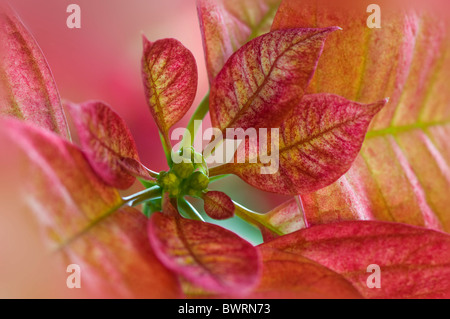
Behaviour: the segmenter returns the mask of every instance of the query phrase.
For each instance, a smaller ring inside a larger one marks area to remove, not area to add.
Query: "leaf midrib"
[[[253,102],[262,90],[266,85],[276,65],[281,57],[282,57],[290,50],[295,46],[301,43],[308,41],[317,36],[322,34],[326,30],[313,34],[297,42],[292,43],[284,50],[277,56],[270,69],[268,73],[264,78],[263,82],[259,85],[257,89],[250,97],[234,117],[224,128],[230,127],[235,124],[238,120],[247,110],[253,103]]]
[[[60,128],[55,116],[55,110],[53,109],[53,105],[50,98],[50,92],[49,92],[42,73],[35,56],[33,54],[32,50],[29,46],[26,40],[18,28],[15,22],[10,18],[6,15],[6,21],[11,28],[12,28],[13,32],[17,36],[17,40],[27,54],[32,65],[32,68],[35,74],[38,78],[40,86],[42,87],[45,95],[45,103],[47,108],[49,112],[50,120],[53,127],[53,131],[59,135],[62,135],[61,128]],[[17,105],[16,101],[13,102]]]
[[[369,131],[366,136],[366,139],[370,139],[378,137],[382,137],[388,135],[397,135],[403,133],[407,133],[412,131],[417,130],[425,131],[432,127],[443,126],[450,125],[450,119],[445,121],[439,121],[427,123],[421,123],[419,122],[414,124],[402,126],[394,127],[390,127],[383,129]]]

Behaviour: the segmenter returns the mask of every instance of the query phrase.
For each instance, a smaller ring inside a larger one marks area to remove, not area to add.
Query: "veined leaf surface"
[[[258,128],[276,127],[288,116],[290,111],[299,104],[316,68],[325,41],[328,35],[339,28],[332,27],[320,29],[294,29],[275,31],[261,36],[249,42],[232,55],[214,81],[211,86],[210,105],[210,113],[213,126],[223,131],[227,128],[237,128],[245,130],[249,128],[260,129]]]
[[[250,291],[259,281],[261,265],[260,255],[255,247],[237,235],[219,226],[199,221],[185,219],[177,216],[170,211],[163,213],[155,213],[149,222],[148,229],[150,243],[158,257],[168,268],[181,275],[194,284],[214,293],[244,294]]]
[[[371,120],[385,104],[386,100],[368,105],[364,105],[349,101],[341,97],[329,94],[305,95],[301,102],[281,125],[279,135],[279,168],[274,172],[263,173],[269,164],[262,163],[259,159],[252,160],[255,156],[259,156],[259,152],[252,152],[249,145],[246,153],[250,154],[244,164],[237,161],[211,169],[210,174],[234,173],[254,187],[271,192],[289,195],[305,194],[322,188],[334,182],[348,171],[359,152]]]
[[[369,101],[379,98],[390,97],[389,103],[374,119],[360,155],[348,173],[333,185],[314,193],[301,196],[308,221],[312,225],[342,220],[365,219],[375,219],[405,223],[450,231],[450,199],[446,191],[450,186],[450,145],[447,137],[450,132],[450,92],[448,84],[450,73],[450,29],[440,15],[432,11],[419,13],[406,6],[403,10],[384,10],[382,29],[367,29],[365,23],[366,15],[350,10],[332,8],[323,1],[317,7],[306,5],[307,1],[284,0],[272,29],[299,27],[324,27],[335,25],[343,26],[343,31],[331,35],[327,41],[314,78],[310,87],[310,92],[324,92],[335,93],[359,101]]]
[[[148,105],[160,131],[167,140],[169,129],[183,117],[192,105],[197,91],[198,77],[197,65],[193,54],[176,39],[163,39],[155,42],[151,42],[144,37],[143,42],[144,50],[142,60],[142,74]]]
[[[357,221],[322,225],[299,231],[279,238],[262,245],[265,248],[272,248],[287,253],[308,258],[340,274],[352,283],[355,288],[366,298],[448,298],[450,294],[450,235],[423,228],[418,228],[402,224]],[[380,288],[369,288],[368,281],[374,283],[370,277],[372,273],[367,270],[372,265],[379,266],[380,276]]]
[[[270,31],[271,24],[281,0],[197,0],[197,6],[204,47],[206,62],[210,83],[212,82],[225,64],[229,57],[243,45],[254,38]]]
[[[122,208],[123,202],[117,191],[107,185],[95,174],[82,152],[75,146],[52,133],[12,119],[3,119],[0,126],[0,139],[3,148],[8,149],[10,156],[14,156],[16,165],[7,168],[14,171],[12,175],[21,180],[15,191],[37,219],[42,227],[42,231],[51,246],[65,257],[64,270],[71,262],[80,265],[86,280],[82,287],[88,287],[100,297],[180,297],[181,294],[176,277],[161,264],[148,245],[145,216],[131,208]]]
[[[134,182],[136,176],[149,180],[152,179],[141,164],[133,137],[124,120],[107,105],[98,101],[90,101],[79,105],[71,104],[67,104],[75,124],[83,151],[86,153],[89,162],[95,171],[107,184],[120,189],[128,189]]]
[[[11,116],[31,123],[54,132],[70,140],[70,135],[58,92],[51,71],[41,50],[31,34],[25,27],[15,13],[6,4],[0,4],[0,116]]]

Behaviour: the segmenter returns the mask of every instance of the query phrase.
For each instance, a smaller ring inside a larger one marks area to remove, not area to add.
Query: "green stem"
[[[155,186],[135,194],[128,197],[123,198],[124,203],[129,206],[136,206],[145,202],[156,198],[161,197],[161,189],[159,186]]]
[[[194,140],[197,132],[196,133],[195,121],[202,121],[207,114],[209,110],[209,92],[208,92],[202,101],[194,112],[186,128],[186,132],[184,136],[183,137],[182,144],[180,145],[188,147],[193,145],[194,144]]]
[[[154,171],[149,169],[143,165],[142,166],[148,173],[151,177],[157,179],[159,177],[159,173],[158,173]]]
[[[161,142],[163,147],[167,162],[170,168],[172,165],[172,158],[171,154],[172,150],[172,146],[167,134],[162,134],[160,131],[160,136]]]
[[[140,178],[138,178],[138,179],[142,185],[146,188],[149,188],[157,185],[157,182],[155,181],[150,181]],[[154,177],[157,178],[157,177],[158,176]],[[158,175],[159,177],[159,174]]]
[[[230,174],[225,174],[227,175],[222,175],[210,177],[209,179],[210,183],[216,182],[220,180],[230,176]]]
[[[224,175],[230,174],[232,172],[230,164],[223,164],[209,169],[209,175],[210,177],[214,177]]]
[[[233,201],[233,202],[235,206],[235,215],[236,215],[245,221],[259,228],[264,227],[279,235],[283,235],[283,233],[279,230],[270,225],[266,220],[264,214],[260,214],[250,210],[247,208]]]
[[[182,198],[181,197],[178,201],[178,205],[181,210],[190,218],[194,220],[202,221],[204,222],[205,221],[201,215],[186,199]]]

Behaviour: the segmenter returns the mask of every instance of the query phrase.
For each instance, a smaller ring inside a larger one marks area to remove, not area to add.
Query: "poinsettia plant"
[[[448,200],[444,190],[449,186],[450,156],[447,140],[449,91],[440,83],[448,75],[450,56],[447,27],[426,15],[413,12],[393,12],[382,29],[369,30],[356,13],[302,1],[252,0],[245,1],[197,0],[197,4],[211,91],[194,111],[179,147],[174,147],[169,132],[191,109],[197,90],[198,72],[193,54],[176,39],[143,40],[142,77],[149,109],[159,130],[168,165],[167,171],[155,172],[141,162],[131,132],[119,115],[103,102],[66,103],[80,145],[73,144],[63,109],[51,72],[36,42],[9,7],[1,11],[1,114],[0,135],[18,155],[24,182],[20,190],[52,243],[66,259],[80,265],[89,276],[88,286],[102,294],[125,297],[225,296],[267,298],[375,298],[450,297],[450,248]],[[226,135],[228,129],[256,129],[258,140],[243,139],[244,159],[234,150],[231,162],[208,166],[206,151],[193,148],[196,124],[209,113],[215,130]],[[265,214],[253,212],[222,192],[209,189],[210,184],[232,173],[262,191],[294,196],[292,200]],[[204,221],[204,214],[219,221],[236,215],[261,230],[265,243],[255,247],[239,234]],[[263,144],[260,134],[276,128],[277,170],[265,173],[269,164],[260,157],[261,151],[275,146]],[[372,288],[367,283],[369,265],[381,267],[382,288]],[[121,196],[118,190],[128,190],[138,178],[145,189],[129,196]],[[191,203],[192,197],[204,200],[204,211],[198,211]]]

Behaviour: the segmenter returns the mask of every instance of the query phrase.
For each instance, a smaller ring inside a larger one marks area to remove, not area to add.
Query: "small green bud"
[[[172,170],[179,178],[184,179],[188,178],[194,171],[194,166],[192,162],[187,163],[183,162],[182,162],[178,164],[174,164],[174,167],[173,165]]]
[[[180,191],[179,189],[181,182],[181,181],[174,172],[161,172],[159,176],[158,181],[159,185],[166,191],[170,193],[170,195],[174,196],[178,195]]]
[[[168,174],[167,173],[166,171],[161,171],[158,176],[157,181],[160,186],[164,186],[162,185],[164,177]]]
[[[209,179],[203,172],[197,171],[193,173],[190,178],[189,183],[190,188],[191,188],[195,190],[203,190],[207,188],[209,184]]]

